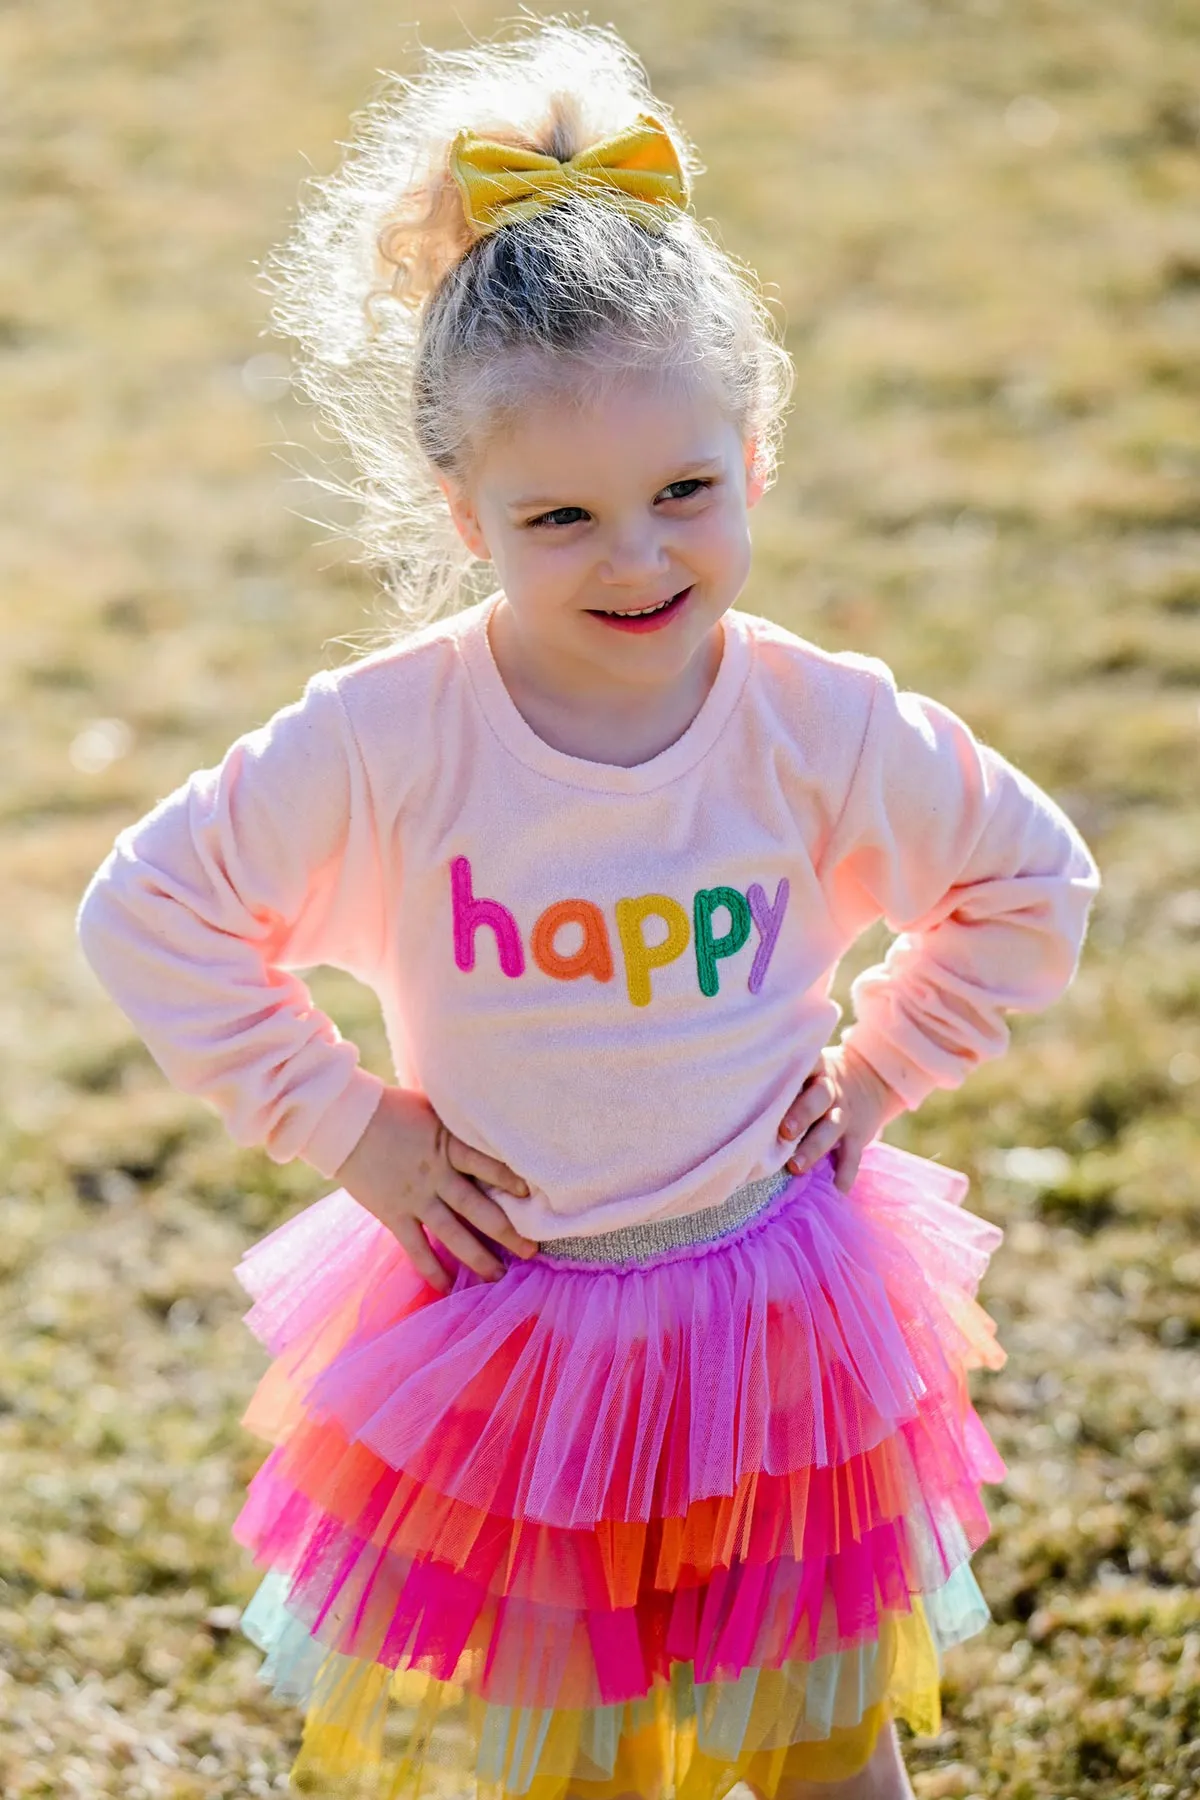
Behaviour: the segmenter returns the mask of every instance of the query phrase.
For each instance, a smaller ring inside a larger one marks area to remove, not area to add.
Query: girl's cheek
[[[553,581],[557,559],[551,546],[537,539],[520,538],[509,541],[504,574],[511,585],[526,590],[535,591]]]
[[[547,588],[559,589],[573,584],[586,574],[593,561],[593,553],[589,551],[585,541],[577,539],[574,543],[564,541],[548,544],[537,559],[536,579]]]
[[[691,554],[696,558],[712,563],[719,562],[723,564],[740,563],[745,554],[746,533],[744,523],[723,511],[697,523],[697,528],[690,540]]]
[[[550,603],[566,589],[572,588],[585,570],[585,563],[576,546],[549,544],[526,547],[507,572],[508,582],[535,603],[540,600]]]

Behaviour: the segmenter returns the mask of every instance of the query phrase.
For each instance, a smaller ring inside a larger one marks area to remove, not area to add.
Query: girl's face
[[[684,674],[744,585],[751,560],[747,511],[760,497],[763,483],[751,473],[752,450],[708,387],[665,374],[621,377],[589,397],[548,395],[530,401],[515,424],[492,436],[477,454],[465,482],[444,484],[457,527],[473,553],[493,560],[510,614],[505,628],[534,677],[567,693],[592,686],[665,688]]]

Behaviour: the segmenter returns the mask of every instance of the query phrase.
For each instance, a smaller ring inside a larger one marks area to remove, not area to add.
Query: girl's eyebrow
[[[706,473],[713,472],[723,466],[723,458],[718,454],[693,458],[675,465],[676,472],[656,484],[653,491],[658,492],[662,487]],[[582,506],[579,500],[565,500],[560,495],[536,495],[518,498],[506,504],[511,513],[521,513],[532,510],[553,510],[566,506]]]

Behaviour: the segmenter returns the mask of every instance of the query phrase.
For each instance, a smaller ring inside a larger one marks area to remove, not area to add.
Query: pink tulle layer
[[[392,1236],[344,1194],[335,1194],[255,1247],[237,1272],[257,1300],[247,1323],[291,1370],[305,1416],[332,1420],[390,1467],[488,1514],[581,1529],[600,1522],[682,1516],[697,1498],[733,1493],[743,1478],[847,1463],[918,1419],[925,1433],[922,1479],[935,1494],[962,1477],[967,1427],[965,1369],[1002,1360],[991,1323],[972,1297],[999,1230],[960,1208],[964,1177],[882,1144],[870,1146],[851,1195],[836,1190],[828,1160],[798,1179],[734,1238],[630,1268],[586,1271],[512,1259],[502,1282],[490,1284],[461,1267],[452,1293],[439,1297],[423,1283]],[[934,1466],[944,1445],[948,1467]]]

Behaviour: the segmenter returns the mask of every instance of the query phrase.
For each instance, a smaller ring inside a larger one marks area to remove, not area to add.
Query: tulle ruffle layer
[[[748,1669],[738,1680],[701,1683],[690,1666],[679,1662],[638,1700],[586,1710],[503,1706],[416,1671],[371,1670],[349,1658],[326,1656],[285,1606],[286,1577],[268,1574],[242,1620],[245,1633],[267,1653],[262,1673],[278,1693],[312,1708],[310,1717],[340,1721],[306,1733],[306,1762],[325,1775],[352,1776],[364,1767],[385,1766],[388,1723],[398,1740],[421,1743],[425,1757],[452,1767],[464,1732],[478,1747],[474,1773],[481,1787],[519,1796],[545,1790],[552,1781],[620,1783],[638,1794],[653,1792],[665,1766],[675,1766],[676,1786],[686,1795],[725,1791],[715,1778],[733,1766],[767,1792],[787,1769],[808,1779],[831,1779],[854,1772],[882,1720],[885,1701],[922,1732],[938,1728],[937,1692],[941,1652],[986,1624],[988,1612],[969,1568],[963,1567],[942,1590],[914,1602],[911,1612],[887,1616],[877,1638],[852,1651],[808,1661],[794,1660],[777,1669]],[[403,1753],[388,1775],[395,1782],[404,1763]]]
[[[851,1196],[836,1191],[827,1159],[726,1240],[603,1271],[513,1259],[496,1285],[460,1269],[450,1295],[429,1290],[388,1232],[345,1194],[333,1194],[254,1246],[237,1272],[255,1301],[247,1321],[275,1356],[245,1418],[272,1446],[234,1530],[269,1573],[243,1622],[267,1655],[263,1678],[308,1707],[304,1756],[372,1798],[408,1792],[440,1742],[473,1769],[477,1789],[555,1800],[566,1784],[600,1800],[634,1757],[638,1794],[668,1786],[713,1800],[753,1766],[767,1795],[787,1774],[830,1780],[865,1763],[886,1710],[936,1730],[941,1650],[988,1619],[967,1561],[988,1532],[978,1487],[1004,1470],[967,1396],[967,1370],[1004,1360],[974,1293],[1000,1232],[960,1208],[966,1178],[880,1143],[869,1147]],[[427,1751],[384,1756],[388,1722],[412,1716]]]

